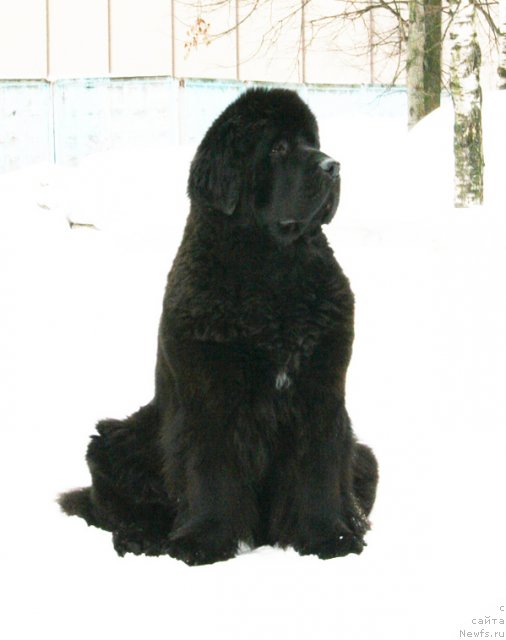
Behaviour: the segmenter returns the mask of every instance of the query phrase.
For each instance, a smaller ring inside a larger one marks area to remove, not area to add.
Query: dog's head
[[[222,113],[207,132],[198,149],[191,166],[188,188],[189,197],[198,207],[234,217],[239,224],[255,224],[267,230],[282,244],[289,244],[308,231],[330,221],[338,206],[340,190],[339,163],[320,151],[317,123],[311,111],[295,92],[278,89],[273,90],[253,89],[243,94]]]

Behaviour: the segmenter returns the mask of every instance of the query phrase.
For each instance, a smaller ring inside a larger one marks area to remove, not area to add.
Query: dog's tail
[[[91,493],[91,486],[85,488],[75,489],[58,495],[57,501],[63,512],[70,516],[77,516],[82,518],[86,521],[88,525],[100,526],[94,506]]]

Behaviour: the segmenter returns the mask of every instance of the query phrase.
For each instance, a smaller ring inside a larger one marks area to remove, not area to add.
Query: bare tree
[[[312,0],[294,0],[286,3],[284,15],[266,28],[262,41],[263,45],[275,42],[283,30],[299,16],[302,24],[300,45],[303,56],[306,49],[322,34],[330,34],[330,41],[335,51],[339,50],[341,33],[348,25],[360,23],[369,33],[369,38],[362,43],[357,43],[355,50],[356,55],[369,54],[371,59],[371,73],[373,77],[373,56],[381,51],[385,57],[398,59],[391,80],[393,85],[408,66],[408,93],[410,126],[439,105],[441,86],[441,0],[389,0],[340,0],[335,3],[335,9],[328,14],[317,14],[313,11],[310,18],[305,18]],[[192,5],[199,13],[194,30],[188,31],[192,35],[187,44],[187,48],[201,44],[200,33],[202,24],[206,24],[205,35],[208,43],[221,36],[226,32],[211,34],[210,23],[212,10],[231,4],[230,0],[210,0],[204,1],[187,0],[186,4]],[[248,10],[235,28],[245,23],[259,9],[274,0],[255,0],[246,5]],[[406,65],[406,47],[408,51],[408,64]],[[408,16],[408,4],[411,12]]]
[[[262,45],[276,42],[282,32],[299,19],[302,25],[299,46],[303,56],[305,49],[310,48],[314,41],[323,34],[329,34],[333,50],[339,51],[342,31],[351,25],[364,26],[369,32],[369,38],[355,46],[356,55],[370,54],[372,77],[374,55],[381,53],[385,57],[394,58],[397,62],[389,82],[396,84],[405,71],[408,94],[408,122],[411,127],[423,117],[439,106],[442,86],[447,82],[441,63],[442,44],[448,33],[452,18],[450,7],[453,3],[440,0],[336,0],[332,11],[324,14],[316,11],[318,6],[313,0],[287,0],[283,4],[284,14],[267,26],[262,36]],[[211,25],[207,22],[206,36],[209,42],[243,25],[247,26],[249,18],[265,5],[275,6],[273,0],[212,0],[178,0],[193,7],[201,16],[211,20],[210,15],[216,8],[241,4],[244,8],[241,19],[227,31],[220,33],[212,32]],[[483,0],[474,2],[482,17],[484,25],[489,28],[491,39],[496,43],[499,29],[495,22],[492,9],[498,0]],[[499,0],[503,5],[506,0]]]
[[[424,3],[417,0],[410,0],[409,7],[409,25],[408,44],[406,69],[407,73],[408,111],[408,127],[410,128],[416,124],[425,114],[424,75],[423,59],[425,48],[425,10]]]
[[[443,11],[442,0],[427,0],[424,4],[425,12],[425,43],[424,58],[423,62],[425,74],[424,73],[425,115],[429,113],[440,106],[442,78],[441,76],[442,70],[441,64],[443,39],[442,32],[442,17]]]
[[[500,89],[506,89],[506,0],[499,0],[499,59],[498,72],[499,80],[498,85]]]
[[[476,31],[476,3],[472,0],[450,0],[450,7],[452,11],[452,20],[450,30],[450,37],[452,45],[451,75],[450,84],[455,111],[454,132],[455,180],[454,202],[456,207],[466,207],[481,204],[483,200],[483,170],[484,164],[482,146],[482,125],[481,114],[482,96],[480,82],[480,74],[481,54]]]
[[[442,21],[442,5],[441,0],[409,0],[409,29],[408,33],[406,69],[408,100],[408,127],[412,127],[422,118],[440,105],[441,85],[441,61],[442,39],[441,27]]]

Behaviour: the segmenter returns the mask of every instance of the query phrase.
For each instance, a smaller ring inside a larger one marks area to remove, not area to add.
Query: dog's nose
[[[340,170],[340,163],[336,161],[329,157],[324,158],[319,164],[320,168],[326,173],[334,180],[338,177]]]

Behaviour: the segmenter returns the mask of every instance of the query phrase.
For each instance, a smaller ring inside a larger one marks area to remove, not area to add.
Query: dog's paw
[[[232,545],[217,547],[211,547],[196,543],[190,539],[181,539],[176,542],[170,543],[168,547],[168,553],[173,557],[182,561],[191,566],[209,564],[230,559],[236,555],[237,549],[237,545]]]
[[[319,540],[310,540],[303,542],[296,543],[294,546],[295,550],[301,555],[315,555],[321,559],[328,559],[345,556],[349,554],[360,554],[366,544],[362,538],[350,532],[337,533],[327,539]]]
[[[149,532],[140,527],[130,526],[113,531],[113,544],[116,551],[122,557],[127,553],[131,553],[135,555],[143,555],[156,556],[163,555],[168,553],[168,542],[167,537],[155,534],[154,532]]]
[[[351,503],[345,511],[345,519],[348,529],[358,537],[363,537],[370,529],[370,523],[367,516],[356,499],[352,496]]]
[[[238,549],[238,542],[229,538],[231,537],[221,535],[219,530],[211,528],[204,528],[200,527],[195,530],[186,527],[182,527],[176,530],[169,536],[168,552],[171,556],[180,560],[191,566],[209,564],[233,558],[236,554]]]
[[[293,544],[294,549],[301,555],[315,555],[322,559],[327,559],[345,556],[349,554],[360,554],[363,550],[365,543],[363,539],[365,529],[362,522],[348,517],[332,521],[319,518],[310,518],[301,522],[301,526]]]

